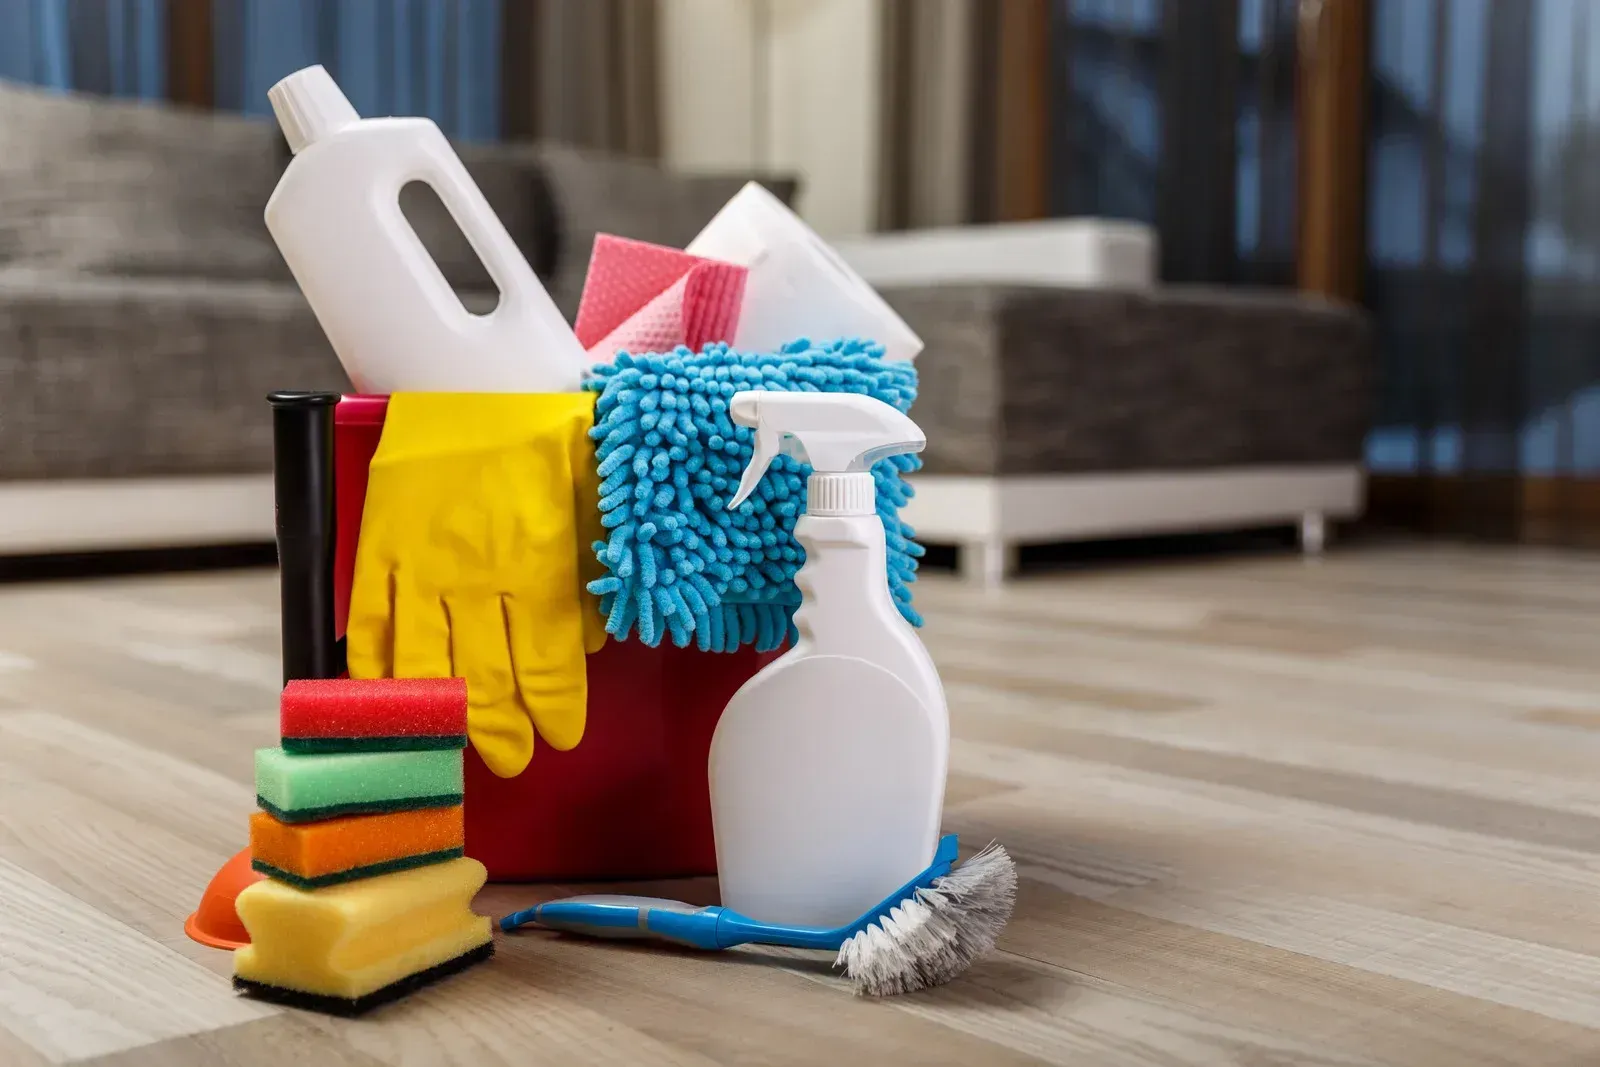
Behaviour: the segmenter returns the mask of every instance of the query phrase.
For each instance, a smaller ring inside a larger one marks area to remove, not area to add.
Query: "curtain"
[[[158,100],[166,95],[166,5],[164,0],[0,0],[0,77],[36,84],[50,88]]]
[[[660,155],[660,138],[657,0],[507,0],[503,49],[505,73],[505,135],[512,138],[552,140],[625,155],[654,158]]]
[[[1294,279],[1297,181],[1296,36],[1299,4],[1294,0],[1242,0],[1237,20],[1239,71],[1235,141],[1237,156],[1235,226],[1241,280],[1259,284],[1290,285]]]
[[[1058,3],[1052,42],[1062,72],[1056,91],[1054,210],[1061,215],[1095,215],[1156,224],[1160,215],[1163,132],[1174,123],[1162,107],[1163,6],[1156,3]]]
[[[1600,175],[1600,13],[1588,0],[1374,0],[1373,129],[1369,159],[1368,288],[1381,331],[1382,373],[1380,424],[1368,447],[1372,470],[1432,486],[1428,523],[1441,531],[1481,536],[1568,540],[1591,537],[1600,521],[1592,509],[1600,466]]]
[[[54,88],[151,99],[171,98],[193,105],[267,116],[267,91],[278,79],[313,62],[326,65],[362,115],[424,115],[461,140],[545,139],[649,159],[660,156],[657,0],[0,0],[0,76]]]
[[[1001,5],[981,0],[883,0],[878,224],[889,229],[1034,218],[1046,213],[1049,98],[1047,45],[1051,0],[1015,0]]]
[[[217,108],[265,115],[271,112],[265,95],[272,84],[297,69],[317,62],[325,65],[362,115],[421,115],[433,119],[448,136],[464,140],[493,140],[501,136],[501,0],[213,0],[214,104]]]
[[[1034,215],[1105,217],[1141,221],[1158,229],[1165,280],[1287,285],[1293,283],[1295,154],[1294,73],[1296,2],[1282,0],[886,0],[880,222],[886,228],[979,223],[1024,216],[1032,195],[1018,172],[1041,170]],[[1028,115],[1034,104],[1024,88],[1030,81],[1044,88],[1036,128]],[[1018,152],[1015,145],[1032,141],[1043,147],[1036,153]]]
[[[1056,0],[1053,31],[1057,89],[1054,95],[1052,213],[1132,219],[1156,226],[1161,241],[1161,277],[1166,281],[1286,285],[1293,284],[1296,134],[1294,81],[1296,12],[1295,0]]]
[[[975,220],[974,195],[977,179],[975,127],[978,123],[975,86],[980,75],[977,0],[884,0],[884,50],[881,92],[883,136],[881,140],[879,213],[880,225],[887,229],[953,225]]]

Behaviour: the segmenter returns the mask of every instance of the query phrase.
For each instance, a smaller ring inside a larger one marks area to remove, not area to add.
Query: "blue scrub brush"
[[[853,923],[833,929],[783,926],[759,922],[719,906],[698,907],[681,902],[647,897],[596,895],[555,900],[508,915],[499,924],[508,933],[530,923],[552,930],[603,938],[656,939],[703,950],[721,950],[751,943],[838,952],[834,966],[843,970],[860,995],[887,996],[943,984],[963,972],[976,959],[992,949],[1013,908],[1016,886],[1015,865],[1002,847],[993,843],[956,869],[957,837],[949,834],[941,840],[932,865]]]

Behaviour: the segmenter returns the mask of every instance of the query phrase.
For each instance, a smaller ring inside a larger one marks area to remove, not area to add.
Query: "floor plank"
[[[1327,1052],[1398,1065],[1469,1064],[1514,1067],[1543,1064],[1579,1066],[1600,1057],[1600,1035],[1591,1029],[1320,959],[1074,897],[1035,883],[1024,883],[1017,915],[1001,942],[1007,950],[1186,1003],[1219,1023],[1286,1031]]]
[[[0,976],[0,1025],[52,1062],[63,1063],[138,1047],[178,1036],[206,1032],[272,1014],[274,1009],[236,998],[226,982],[145,936],[10,863],[0,860]]]

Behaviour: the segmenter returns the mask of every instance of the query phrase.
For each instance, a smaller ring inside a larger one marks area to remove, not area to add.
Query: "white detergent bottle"
[[[288,76],[269,91],[269,99],[294,156],[265,208],[267,226],[358,392],[561,392],[579,389],[586,358],[576,337],[438,127],[426,118],[361,118],[323,66],[311,66]],[[502,297],[489,314],[474,314],[465,308],[400,209],[400,190],[413,180],[425,183],[435,191],[484,264]]]
[[[891,455],[921,451],[926,439],[913,420],[879,400],[862,395],[749,391],[735,394],[730,403],[732,421],[755,428],[755,450],[730,509],[746,499],[779,451],[810,463],[806,511],[794,528],[807,556],[795,580],[803,599],[796,613],[797,645],[745,683],[728,704],[715,731],[708,766],[722,905],[762,922],[831,927],[854,921],[929,865],[938,843],[949,748],[948,714],[940,678],[925,647],[893,603],[886,575],[886,542],[870,466]]]

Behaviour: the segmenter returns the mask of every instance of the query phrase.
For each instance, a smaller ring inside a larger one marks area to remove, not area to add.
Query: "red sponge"
[[[289,681],[282,693],[280,704],[280,733],[284,750],[296,753],[319,753],[411,749],[463,748],[467,742],[467,682],[460,678],[431,678],[427,679],[326,679]]]

